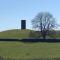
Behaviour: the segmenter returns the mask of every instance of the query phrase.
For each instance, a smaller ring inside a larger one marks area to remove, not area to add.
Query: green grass
[[[6,60],[10,60],[14,59],[19,60],[20,59],[24,60],[25,59],[29,59],[34,60],[32,59],[39,60],[49,60],[47,59],[53,60],[51,59],[55,60],[60,59],[60,43],[49,43],[45,42],[45,43],[40,42],[34,43],[30,43],[16,42],[10,42],[0,41],[0,59],[1,57],[4,58]],[[30,30],[26,29],[28,30],[23,30],[15,29],[13,30],[9,30],[1,32],[0,33],[0,38],[29,38],[34,37],[37,38],[35,37],[40,36],[36,33],[33,32],[35,31]],[[60,38],[60,32],[59,34],[60,30],[56,35],[53,36],[58,38],[59,36]]]
[[[13,30],[8,30],[0,32],[0,38],[32,38],[32,37],[36,38],[41,37],[41,34],[35,32],[35,31],[27,29],[21,29],[23,30],[19,29],[11,29]],[[56,31],[56,33],[55,34],[51,34],[50,37],[53,38],[60,38],[60,31]],[[48,36],[48,35],[47,34],[47,36]]]
[[[36,37],[34,38],[38,37],[38,33],[35,33],[33,30],[25,29],[20,30],[22,29],[12,29],[14,30],[9,30],[0,32],[0,38],[27,38]]]
[[[34,43],[29,43],[15,42],[2,42],[1,40],[0,45],[0,56],[1,56],[6,59],[8,58],[12,59],[16,59],[16,60],[20,59],[24,60],[22,59],[45,59],[58,58],[60,59],[60,43],[45,43],[47,42],[43,43],[42,42]]]
[[[0,33],[0,38],[28,38],[29,36],[29,32],[32,30],[27,30],[29,29],[25,30],[13,29],[14,30],[9,30],[1,32]]]

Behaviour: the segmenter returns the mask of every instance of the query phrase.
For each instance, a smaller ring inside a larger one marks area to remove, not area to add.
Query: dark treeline
[[[27,38],[25,39],[0,39],[0,41],[13,41],[24,42],[60,42],[60,39],[46,39],[34,38]]]

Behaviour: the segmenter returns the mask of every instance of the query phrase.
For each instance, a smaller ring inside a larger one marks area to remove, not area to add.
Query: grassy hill
[[[0,32],[0,38],[33,38],[31,37],[37,38],[41,36],[40,34],[32,30],[26,29],[20,30],[22,29],[11,29],[13,30],[8,30]],[[55,38],[60,38],[60,31],[56,31],[54,35],[53,32],[50,36],[50,37]]]
[[[41,36],[39,34],[32,30],[26,29],[21,29],[23,30],[19,29],[15,29],[11,30],[8,30],[0,32],[0,38],[29,38],[36,37],[34,38]]]
[[[0,33],[0,38],[28,38],[29,36],[29,34],[31,30],[26,29],[26,30],[14,29],[13,30],[9,30],[1,32]]]

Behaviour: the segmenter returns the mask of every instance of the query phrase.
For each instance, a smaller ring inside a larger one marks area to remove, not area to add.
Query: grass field
[[[0,38],[29,38],[34,37],[34,38],[38,36],[39,35],[32,30],[26,29],[21,29],[23,30],[19,29],[11,29],[13,30],[8,30],[0,32]]]
[[[24,42],[26,43],[20,42],[15,41],[17,42],[13,42],[9,41],[11,42],[5,41],[0,41],[0,60],[56,60],[60,60],[60,41],[59,43],[55,43],[41,42],[37,42],[33,43],[35,42],[31,43],[32,42],[28,43]],[[15,29],[13,30],[9,30],[1,32],[0,33],[0,38],[27,38],[36,37],[39,35],[34,32],[35,31],[30,30],[26,29],[28,30],[23,30]],[[60,31],[57,31],[59,32],[55,35],[54,36],[54,37],[58,37],[56,38],[60,37]],[[3,58],[4,59],[2,59],[2,58]]]
[[[44,60],[51,59],[49,60],[55,59],[53,60],[60,59],[60,43],[49,43],[45,42],[45,43],[40,42],[34,43],[30,43],[16,42],[6,42],[0,41],[0,56],[4,58],[5,59],[11,60],[14,59],[19,60],[20,59],[24,60],[25,58],[26,60],[29,59],[33,60],[33,59],[37,60],[42,59],[40,60]]]
[[[0,32],[0,38],[36,38],[41,37],[41,34],[35,32],[35,31],[27,29],[22,29],[24,30],[18,29],[11,29],[13,30],[8,30]],[[56,34],[51,34],[50,37],[53,38],[60,38],[60,31],[56,31]]]
[[[0,32],[0,38],[29,38],[29,32],[32,31],[27,29],[27,30],[14,29],[10,30],[8,30]]]

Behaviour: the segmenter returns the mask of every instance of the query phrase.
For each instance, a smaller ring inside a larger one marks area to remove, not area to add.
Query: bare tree
[[[45,39],[47,37],[45,36],[49,34],[49,30],[50,31],[54,29],[56,25],[55,18],[48,12],[41,12],[39,13],[38,13],[36,17],[33,19],[32,18],[32,22],[33,28],[34,28],[40,31],[43,38]]]

